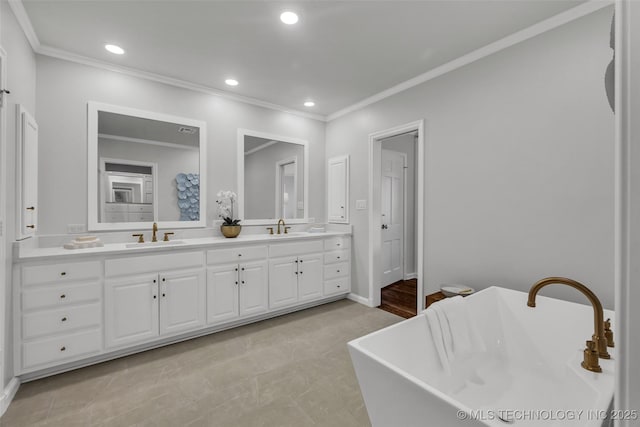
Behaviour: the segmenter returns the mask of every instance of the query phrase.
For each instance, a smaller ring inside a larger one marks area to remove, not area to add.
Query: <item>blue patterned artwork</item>
[[[178,204],[180,211],[180,221],[192,221],[199,220],[200,213],[199,204],[199,174],[185,173],[179,173],[176,177]]]

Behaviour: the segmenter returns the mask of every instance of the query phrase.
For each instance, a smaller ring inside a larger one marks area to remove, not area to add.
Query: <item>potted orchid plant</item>
[[[237,202],[237,194],[232,191],[219,191],[216,196],[217,198],[216,202],[218,206],[217,209],[218,216],[223,220],[221,227],[221,231],[224,236],[228,238],[234,238],[238,236],[241,230],[241,225],[239,225],[240,219],[234,219],[234,206]]]

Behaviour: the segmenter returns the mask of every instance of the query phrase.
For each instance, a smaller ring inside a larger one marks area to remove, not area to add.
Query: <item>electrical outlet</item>
[[[83,233],[87,231],[86,226],[85,224],[68,224],[67,227],[67,233],[72,234],[76,234]]]
[[[356,200],[356,210],[366,210],[367,208],[367,200]]]

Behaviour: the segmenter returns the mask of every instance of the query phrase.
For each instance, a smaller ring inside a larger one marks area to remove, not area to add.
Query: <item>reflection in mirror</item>
[[[204,136],[204,122],[95,103],[89,103],[89,153],[90,165],[95,163],[95,169],[89,168],[89,182],[95,193],[89,192],[89,223],[92,230],[134,228],[144,223],[158,222],[168,227],[193,226],[204,226],[204,196],[201,192],[201,175],[204,170],[203,164]]]
[[[304,222],[307,217],[307,184],[308,150],[306,141],[283,137],[269,135],[251,131],[239,130],[239,181],[241,185],[240,211],[244,221],[265,222],[272,222],[280,218],[297,222]]]

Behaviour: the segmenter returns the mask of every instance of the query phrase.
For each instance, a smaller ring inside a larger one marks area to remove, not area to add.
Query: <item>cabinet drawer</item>
[[[153,205],[149,204],[132,204],[128,205],[128,212],[133,213],[152,213],[153,211]]]
[[[69,359],[79,356],[99,352],[101,348],[102,335],[100,329],[89,330],[52,338],[38,340],[23,344],[22,359],[22,364],[23,370],[31,367]]]
[[[350,277],[350,265],[347,261],[343,263],[338,263],[330,265],[324,267],[324,277],[326,280],[341,277]]]
[[[211,250],[207,251],[207,264],[221,264],[237,262],[242,262],[250,260],[262,259],[266,259],[268,255],[268,246],[250,246],[248,247],[239,247]]]
[[[53,282],[62,282],[73,281],[81,279],[95,279],[100,277],[101,273],[101,265],[100,261],[89,261],[83,262],[33,266],[25,266],[22,270],[22,285],[32,285]]]
[[[350,236],[338,236],[334,237],[325,239],[324,244],[324,250],[331,250],[346,249],[350,248],[350,243],[351,239]]]
[[[323,252],[323,244],[322,240],[312,240],[310,241],[305,241],[292,243],[274,244],[269,246],[269,257],[278,257],[296,255],[318,252]]]
[[[110,223],[115,222],[128,222],[128,214],[125,212],[107,212],[105,215],[105,221]]]
[[[23,315],[22,328],[23,339],[28,339],[44,335],[62,333],[76,329],[87,328],[93,326],[99,326],[101,322],[101,305],[97,303],[79,306],[74,306],[48,311],[41,311]]]
[[[110,212],[126,212],[128,211],[127,206],[126,204],[118,203],[105,203],[105,212],[109,213]]]
[[[334,294],[345,293],[350,291],[350,279],[347,277],[342,278],[330,280],[324,282],[324,295],[326,296]]]
[[[332,263],[348,261],[350,256],[350,251],[348,250],[341,250],[339,251],[334,251],[326,253],[325,252],[324,259],[324,263],[326,264],[330,264]]]
[[[129,213],[127,217],[128,218],[128,222],[149,222],[153,221],[153,213]]]
[[[22,291],[22,309],[27,310],[50,307],[62,306],[80,302],[101,300],[101,289],[98,282],[90,283],[62,285],[53,285],[36,289],[26,289]]]
[[[125,276],[153,272],[168,271],[186,268],[196,268],[204,266],[204,252],[178,252],[168,254],[132,257],[113,259],[105,261],[105,276],[109,277],[120,276]]]

